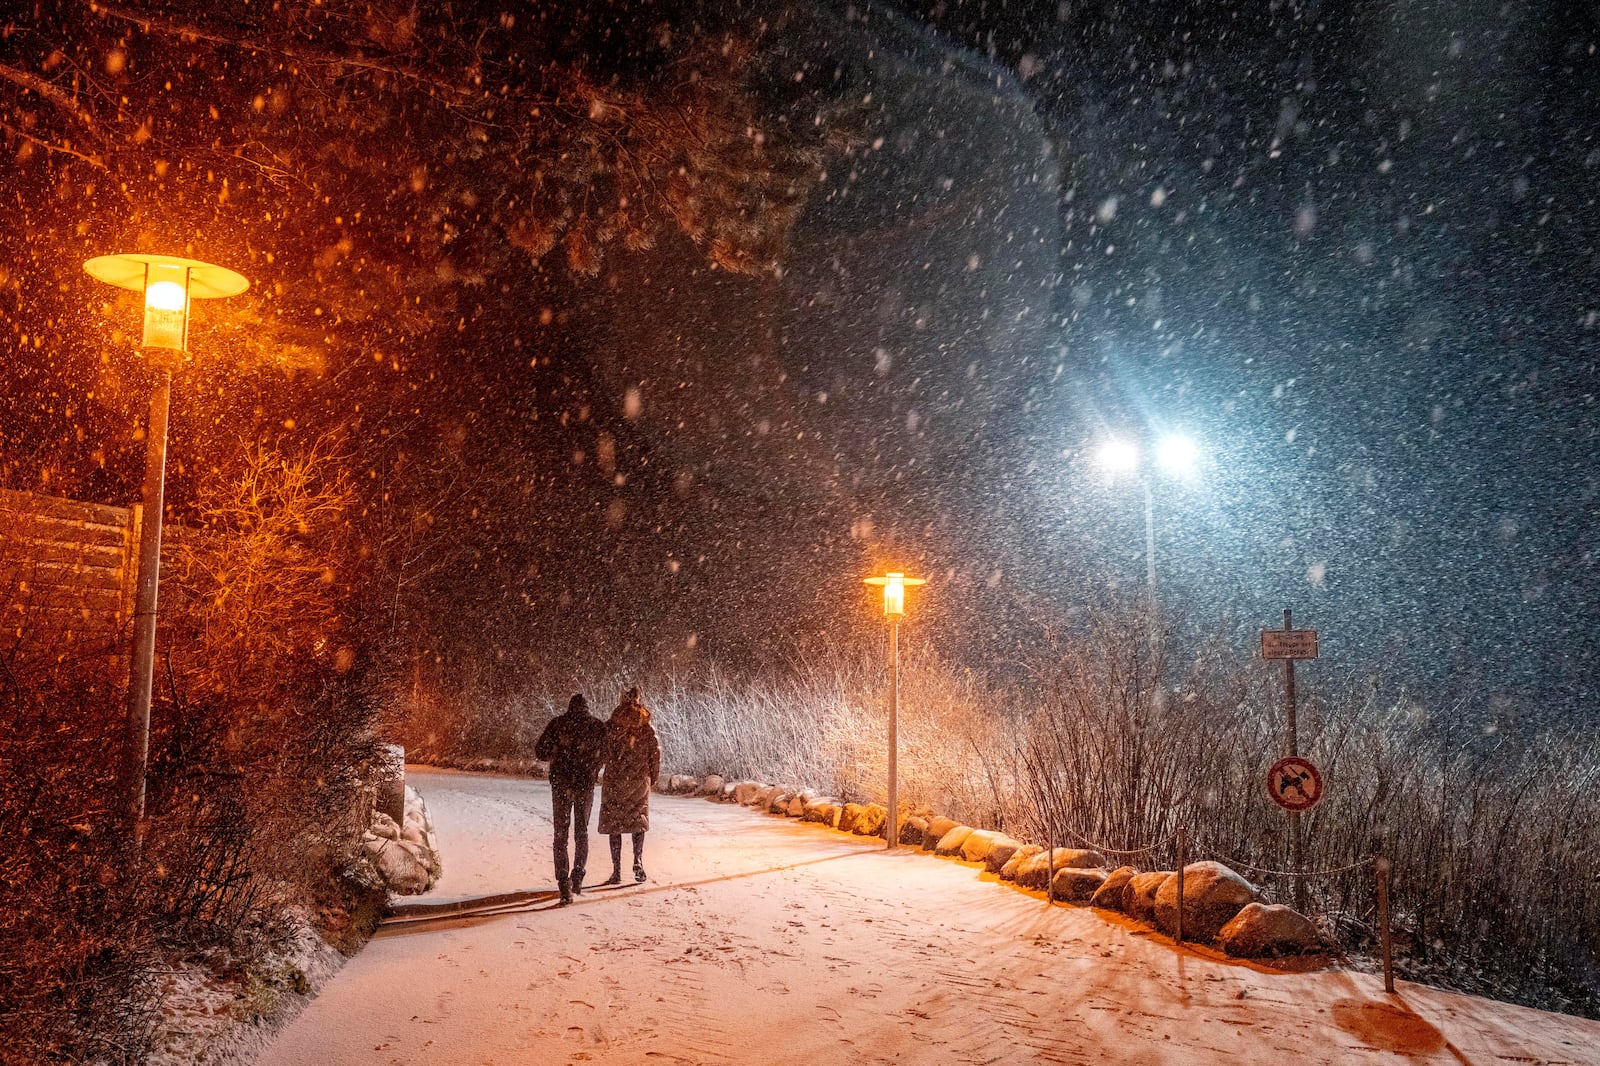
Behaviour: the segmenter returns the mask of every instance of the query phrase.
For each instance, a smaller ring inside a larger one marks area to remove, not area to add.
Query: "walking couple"
[[[598,832],[609,836],[613,870],[605,885],[621,883],[622,834],[632,835],[633,871],[635,882],[644,882],[643,849],[648,823],[650,790],[660,771],[660,743],[636,687],[630,687],[605,723],[590,714],[583,694],[573,695],[566,712],[548,723],[535,745],[535,757],[549,763],[554,833],[554,862],[562,906],[570,903],[574,894],[582,891],[588,852],[588,825],[596,780],[603,768]],[[568,837],[570,825],[575,843],[569,868]]]

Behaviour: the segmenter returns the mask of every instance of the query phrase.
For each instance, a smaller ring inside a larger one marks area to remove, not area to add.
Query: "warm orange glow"
[[[196,298],[218,298],[236,295],[248,289],[248,281],[234,271],[195,260],[140,253],[96,257],[85,263],[85,270],[97,279],[119,287],[143,292],[145,306],[143,348],[181,352],[186,352],[190,301]]]
[[[181,351],[186,350],[188,301],[187,286],[187,269],[152,263],[149,273],[149,281],[145,289],[145,306],[143,340],[143,347]]]
[[[919,586],[926,583],[925,579],[906,577],[902,572],[890,572],[881,577],[871,577],[864,579],[865,583],[882,586],[884,590],[884,613],[886,617],[899,617],[904,615],[905,599],[905,587],[910,586]]]

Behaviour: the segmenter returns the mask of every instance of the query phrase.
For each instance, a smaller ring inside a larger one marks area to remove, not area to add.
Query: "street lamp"
[[[888,849],[896,848],[898,837],[897,761],[898,675],[898,632],[899,622],[904,613],[906,587],[925,585],[926,579],[907,577],[901,572],[890,572],[885,575],[865,578],[864,583],[883,587],[884,613],[890,628],[889,659],[888,764],[888,812],[885,825],[886,844]]]
[[[133,634],[133,650],[130,662],[127,733],[121,770],[120,795],[129,824],[136,834],[143,818],[162,527],[165,459],[172,370],[181,365],[187,350],[190,306],[193,299],[230,297],[246,291],[249,282],[233,270],[194,260],[160,255],[120,254],[92,258],[83,267],[95,279],[144,294],[143,353],[157,373],[148,419]]]
[[[1142,467],[1139,449],[1127,441],[1111,440],[1101,446],[1097,456],[1100,467],[1111,477],[1132,473],[1137,476],[1144,496],[1146,547],[1145,552],[1147,591],[1153,609],[1155,598],[1155,547],[1153,513],[1153,495],[1151,479]],[[1194,441],[1186,437],[1173,435],[1162,438],[1154,448],[1157,465],[1175,477],[1185,478],[1193,474],[1198,463],[1199,451]]]

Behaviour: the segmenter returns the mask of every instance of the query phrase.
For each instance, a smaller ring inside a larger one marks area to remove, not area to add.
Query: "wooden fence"
[[[141,507],[123,508],[0,489],[0,657],[11,670],[70,661],[83,670],[113,678],[126,670],[131,628]]]

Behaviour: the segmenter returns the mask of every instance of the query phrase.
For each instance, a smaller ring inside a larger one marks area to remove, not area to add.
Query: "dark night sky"
[[[219,435],[313,435],[337,424],[383,479],[430,464],[471,489],[437,510],[457,555],[431,595],[440,631],[533,662],[556,642],[759,663],[774,653],[769,636],[871,629],[859,575],[892,562],[931,576],[920,617],[946,650],[985,665],[1014,660],[1043,626],[1137,591],[1144,574],[1141,500],[1131,487],[1107,485],[1088,459],[1098,441],[1183,429],[1204,448],[1197,481],[1154,481],[1160,600],[1202,630],[1227,621],[1242,651],[1287,605],[1323,634],[1324,669],[1384,667],[1432,692],[1471,687],[1560,713],[1596,718],[1596,349],[1599,333],[1600,28],[1592,5],[1516,3],[791,3],[732,0],[691,7],[707,26],[723,18],[754,43],[781,133],[824,129],[830,146],[778,275],[732,275],[682,236],[607,258],[595,277],[571,277],[559,251],[531,262],[491,209],[504,194],[465,166],[414,189],[373,165],[329,178],[344,162],[306,135],[320,178],[367,208],[287,218],[269,183],[222,201],[198,170],[169,173],[266,294],[253,312],[313,350],[330,331],[317,286],[344,287],[329,305],[371,350],[288,381],[217,358],[192,381],[175,417],[173,491],[180,507]],[[36,159],[15,179],[26,210],[4,225],[10,336],[67,350],[101,327],[72,264],[123,230],[106,183],[84,200]],[[104,464],[61,490],[121,501],[137,477],[136,392],[94,351],[10,376],[8,479],[29,488],[30,439],[58,422],[77,433],[40,452],[59,472]],[[663,62],[674,8],[664,5],[546,11],[598,65]],[[276,79],[283,112],[234,101],[266,133],[317,128],[316,95],[248,59],[196,61],[195,77]],[[63,40],[124,32],[135,43],[129,85],[179,45],[85,13]],[[74,357],[92,368],[103,407],[78,415],[57,378]],[[60,311],[45,329],[16,279],[56,268]],[[4,61],[40,65],[51,48],[19,31]]]

